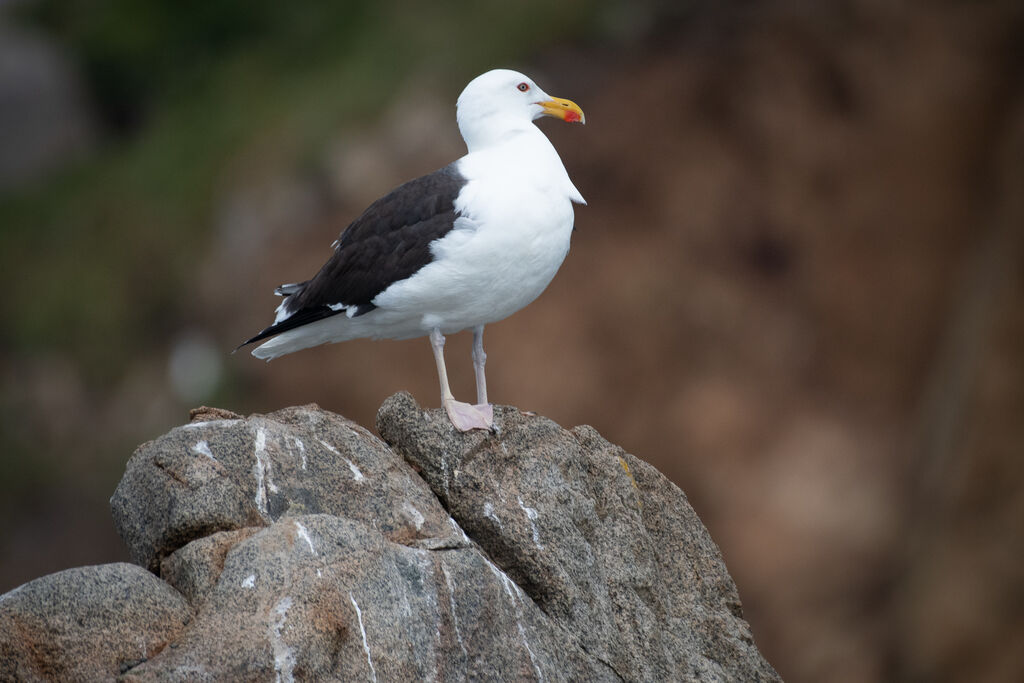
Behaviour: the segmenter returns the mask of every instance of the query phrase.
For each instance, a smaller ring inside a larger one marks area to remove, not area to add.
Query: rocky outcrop
[[[620,680],[777,680],[778,676],[756,650],[721,555],[682,493],[658,472],[583,426],[570,430],[507,406],[496,408],[497,433],[457,433],[440,411],[424,411],[405,393],[386,400],[378,415],[379,438],[352,422],[311,405],[243,419],[227,412],[207,412],[136,450],[111,501],[116,525],[137,564],[86,568],[47,576],[0,597],[0,678],[97,678],[121,676],[122,680]],[[97,573],[111,575],[112,594],[67,591]],[[104,628],[101,619],[115,613],[121,630]]]

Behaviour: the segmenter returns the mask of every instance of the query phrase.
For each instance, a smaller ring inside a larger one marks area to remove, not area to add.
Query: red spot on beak
[[[570,110],[565,112],[564,116],[564,120],[571,123],[580,121],[580,116],[575,112]]]

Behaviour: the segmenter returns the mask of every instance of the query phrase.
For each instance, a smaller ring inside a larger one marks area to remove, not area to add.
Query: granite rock
[[[312,405],[244,418],[215,408],[194,411],[192,421],[137,449],[111,501],[115,524],[137,564],[71,570],[37,580],[0,597],[0,678],[119,679],[126,681],[216,680],[586,680],[771,681],[779,678],[755,648],[737,594],[717,548],[681,491],[649,466],[584,426],[566,430],[544,418],[496,406],[496,432],[457,433],[441,411],[424,410],[406,393],[388,398],[377,416],[378,438],[360,426]]]
[[[267,526],[285,514],[320,513],[371,520],[372,525],[393,540],[439,545],[449,544],[456,535],[449,518],[425,483],[379,439],[358,424],[314,406],[287,408],[268,415],[206,420],[211,411],[195,413],[191,422],[139,447],[129,462],[125,473],[111,500],[114,522],[134,561],[157,572],[164,558],[192,541],[220,531]]]
[[[205,597],[192,624],[174,646],[128,672],[125,681],[193,680],[488,680],[536,678],[550,680],[616,680],[612,674],[577,646],[566,645],[568,634],[549,620],[501,570],[467,540],[459,547],[432,550],[395,543],[366,523],[330,515],[287,516],[230,547],[214,587]]]
[[[507,407],[496,408],[497,434],[455,432],[439,412],[424,412],[407,393],[390,397],[378,412],[377,427],[384,439],[419,471],[460,526],[552,621],[578,636],[582,648],[627,680],[771,680],[778,676],[755,648],[749,626],[743,619],[739,597],[719,550],[682,492],[655,469],[602,438],[593,428],[585,426],[566,431],[548,419]]]
[[[192,617],[192,610],[185,598],[166,583],[144,569],[127,562],[69,569],[36,579],[0,596],[0,681],[76,681],[109,680],[160,652],[180,635]]]

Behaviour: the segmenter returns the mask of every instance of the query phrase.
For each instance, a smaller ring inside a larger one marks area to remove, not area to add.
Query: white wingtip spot
[[[275,310],[275,318],[272,324],[277,324],[285,320],[291,316],[291,312],[288,308],[288,306],[290,299],[286,298]]]

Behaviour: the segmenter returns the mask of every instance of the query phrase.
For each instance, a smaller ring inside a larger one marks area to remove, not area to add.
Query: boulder
[[[743,620],[739,596],[718,549],[681,490],[652,467],[603,439],[593,428],[585,426],[566,431],[552,421],[508,407],[496,407],[500,435],[473,432],[463,435],[450,428],[442,414],[424,412],[407,393],[389,397],[378,414],[378,432],[419,471],[458,524],[552,621],[577,636],[583,649],[623,678],[631,680],[771,680],[777,675],[755,648],[748,624]]]
[[[130,671],[124,681],[212,680],[404,680],[529,679],[616,680],[613,675],[578,647],[564,644],[570,635],[549,620],[499,568],[495,566],[467,540],[457,547],[430,550],[392,542],[370,524],[326,514],[287,516],[231,547],[214,586],[204,599],[191,626],[171,648]]]
[[[70,569],[36,579],[0,596],[0,681],[74,681],[109,680],[156,655],[180,635],[192,617],[192,610],[186,599],[165,582],[144,569],[127,562]]]
[[[154,632],[139,641],[137,629],[111,630],[89,620],[78,624],[83,648],[38,631],[5,640],[0,679],[58,674],[65,679],[121,676],[121,680],[590,680],[779,680],[754,645],[721,555],[682,492],[659,473],[585,426],[566,430],[547,419],[496,406],[496,432],[457,433],[441,411],[423,410],[407,393],[388,398],[377,416],[380,439],[358,425],[312,405],[246,418],[212,408],[196,412],[192,421],[137,449],[111,501],[115,522],[135,562],[154,573],[127,565],[140,579],[115,597],[93,596],[74,607],[118,613],[117,601],[143,604],[155,590],[177,608],[147,626]],[[0,597],[0,624],[31,612],[61,620],[36,581]],[[110,640],[93,657],[89,638]]]
[[[286,514],[320,513],[365,520],[393,541],[443,545],[460,535],[428,486],[384,442],[356,423],[312,405],[284,409],[268,415],[254,415],[247,419],[229,413],[195,412],[191,422],[137,448],[111,500],[114,522],[134,561],[157,572],[165,557],[192,541],[218,532],[267,526]]]

